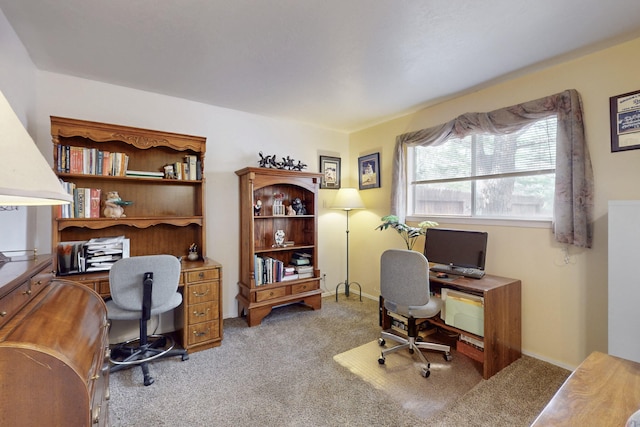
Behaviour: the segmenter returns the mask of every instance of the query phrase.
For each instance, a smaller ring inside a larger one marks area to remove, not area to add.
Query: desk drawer
[[[192,285],[188,285],[186,293],[187,295],[187,305],[195,304],[212,301],[218,301],[218,282],[207,282],[199,284]]]
[[[189,319],[188,320],[190,325],[195,324],[206,321],[217,319],[217,305],[213,302],[207,302],[203,303],[191,305],[187,307]]]
[[[299,284],[293,285],[292,285],[291,289],[291,293],[294,294],[305,292],[312,290],[314,290],[318,288],[318,282],[307,282]]]
[[[14,316],[26,303],[30,301],[33,296],[29,281],[25,281],[18,286],[0,300],[0,326],[1,326]]]
[[[206,281],[219,280],[219,269],[215,268],[213,269],[202,270],[196,271],[191,271],[186,273],[186,284],[201,282]]]
[[[188,341],[188,345],[193,345],[213,339],[218,338],[219,336],[219,320],[213,320],[213,321],[195,324],[189,326]]]
[[[275,288],[256,292],[256,302],[264,301],[270,299],[281,297],[286,295],[286,290],[285,286],[280,288]]]

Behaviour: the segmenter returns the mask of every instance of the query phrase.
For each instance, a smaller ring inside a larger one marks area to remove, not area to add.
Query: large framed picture
[[[380,154],[378,153],[363,156],[358,158],[359,186],[360,190],[375,188],[379,188],[381,186],[380,175]]]
[[[611,135],[611,151],[614,152],[636,149],[640,149],[640,90],[612,97],[610,99]]]
[[[321,180],[320,187],[322,189],[340,189],[341,184],[340,180],[341,174],[341,159],[338,157],[320,156],[319,167],[320,172],[323,175]]]

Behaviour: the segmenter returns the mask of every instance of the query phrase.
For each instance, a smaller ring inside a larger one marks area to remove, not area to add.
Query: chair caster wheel
[[[385,359],[382,355],[380,358],[379,356],[378,362],[380,365],[384,365],[385,363]]]
[[[387,343],[386,342],[383,338],[379,338],[378,341],[379,346],[383,346]]]
[[[144,384],[145,386],[149,386],[153,384],[156,381],[150,376],[145,376],[144,379]]]
[[[184,353],[181,357],[181,360],[184,361],[189,360],[189,355],[185,353],[185,355]]]
[[[409,348],[408,351],[410,354],[414,354],[414,350],[413,348]]]
[[[452,359],[452,357],[450,353],[445,353],[443,356],[446,361],[451,361]]]
[[[428,378],[430,376],[430,372],[429,368],[422,368],[422,372],[421,373],[424,378]]]

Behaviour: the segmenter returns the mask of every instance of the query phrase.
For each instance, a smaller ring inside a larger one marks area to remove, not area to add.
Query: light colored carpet
[[[472,389],[482,378],[476,363],[463,355],[459,355],[452,351],[453,359],[447,363],[440,352],[424,352],[431,364],[431,375],[426,379],[421,374],[422,364],[406,350],[387,355],[384,366],[377,363],[382,349],[376,340],[335,356],[334,360],[374,387],[383,391],[392,399],[420,418],[427,419],[441,410],[448,404],[456,400]],[[396,344],[387,342],[388,347]],[[454,375],[456,380],[452,381]]]
[[[529,426],[568,375],[567,371],[535,359],[524,357],[487,381],[477,380],[479,373],[468,372],[463,363],[476,363],[455,352],[449,369],[441,368],[446,363],[438,353],[428,353],[433,365],[431,376],[426,379],[421,376],[418,368],[398,354],[388,355],[385,372],[401,370],[408,388],[416,387],[416,391],[397,393],[392,399],[389,392],[378,388],[335,361],[334,357],[364,346],[374,354],[361,354],[359,363],[380,374],[377,359],[379,348],[366,347],[379,337],[377,301],[341,297],[336,304],[334,297],[324,298],[322,310],[313,311],[298,305],[279,308],[265,318],[260,326],[248,328],[244,319],[227,319],[224,323],[224,338],[220,347],[195,353],[186,362],[176,358],[152,362],[150,369],[157,382],[148,387],[143,386],[140,368],[134,368],[114,373],[111,377],[110,419],[112,427],[199,426],[257,426],[261,427],[336,426],[517,426]],[[464,394],[445,392],[448,387],[471,390]],[[401,394],[410,398],[400,399]]]

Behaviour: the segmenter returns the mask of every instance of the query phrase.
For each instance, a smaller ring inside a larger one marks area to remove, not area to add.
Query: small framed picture
[[[378,153],[363,156],[358,158],[359,186],[360,190],[375,188],[379,188],[381,186],[380,175],[380,154]]]
[[[341,159],[337,157],[324,156],[320,156],[320,164],[319,171],[323,174],[320,186],[321,189],[340,189],[341,184],[340,180],[341,174]]]
[[[614,152],[636,149],[640,149],[640,90],[616,96],[610,98],[611,151]]]

